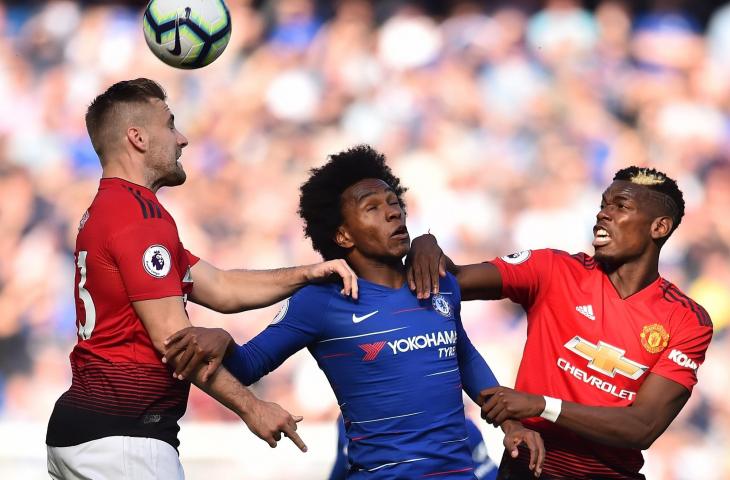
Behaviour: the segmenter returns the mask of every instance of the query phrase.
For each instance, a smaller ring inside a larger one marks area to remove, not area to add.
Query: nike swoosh
[[[168,50],[171,54],[176,56],[180,55],[181,51],[181,45],[179,27],[179,18],[176,19],[175,28],[175,41],[174,48],[172,49],[168,49]]]
[[[378,313],[377,309],[376,311],[370,313],[362,316],[357,316],[357,315],[353,313],[352,315],[352,319],[353,323],[359,323],[372,316]]]

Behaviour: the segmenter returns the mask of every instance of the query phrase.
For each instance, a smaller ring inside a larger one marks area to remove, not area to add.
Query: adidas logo
[[[594,314],[592,305],[578,305],[580,306],[576,306],[576,311],[579,311],[578,312],[586,317],[591,320],[595,320],[595,316]]]

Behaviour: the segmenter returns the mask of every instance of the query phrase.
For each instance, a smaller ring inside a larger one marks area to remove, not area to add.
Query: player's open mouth
[[[400,240],[408,239],[409,237],[408,231],[406,227],[404,226],[399,226],[394,232],[391,236],[392,238]]]
[[[592,243],[594,247],[598,247],[607,245],[610,242],[611,238],[607,230],[601,227],[596,227],[598,228],[594,228],[594,238]]]

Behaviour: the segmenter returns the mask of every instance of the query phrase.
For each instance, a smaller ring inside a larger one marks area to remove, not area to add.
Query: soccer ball
[[[143,20],[143,29],[146,42],[153,53],[164,62],[173,67],[185,69],[194,69],[208,65],[221,55],[230,40],[231,30],[231,18],[229,10],[223,0],[151,0],[144,11]]]

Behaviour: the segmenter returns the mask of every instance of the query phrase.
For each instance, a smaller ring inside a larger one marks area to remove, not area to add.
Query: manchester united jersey
[[[58,399],[49,423],[46,444],[58,447],[69,446],[112,435],[136,436],[160,439],[177,448],[178,420],[185,412],[190,383],[175,380],[153,345],[143,324],[133,309],[132,302],[174,296],[185,296],[193,289],[190,268],[197,260],[180,242],[175,222],[150,190],[118,178],[101,179],[97,195],[81,220],[75,250],[76,270],[75,286],[77,343],[70,356],[72,371],[72,386]]]
[[[691,391],[697,380],[697,369],[702,363],[712,335],[712,323],[704,309],[685,295],[675,286],[661,277],[640,291],[624,299],[620,297],[606,274],[592,257],[582,254],[570,255],[558,250],[537,250],[522,252],[492,260],[502,275],[502,295],[522,305],[527,313],[528,336],[516,381],[516,390],[563,399],[587,405],[619,407],[633,404],[640,387],[650,373],[660,375],[680,384]],[[615,448],[592,442],[540,417],[524,420],[525,425],[542,433],[547,451],[543,472],[545,478],[600,478],[623,479],[644,478],[639,472],[644,462],[640,450]],[[523,453],[511,468],[524,467],[530,458]]]

